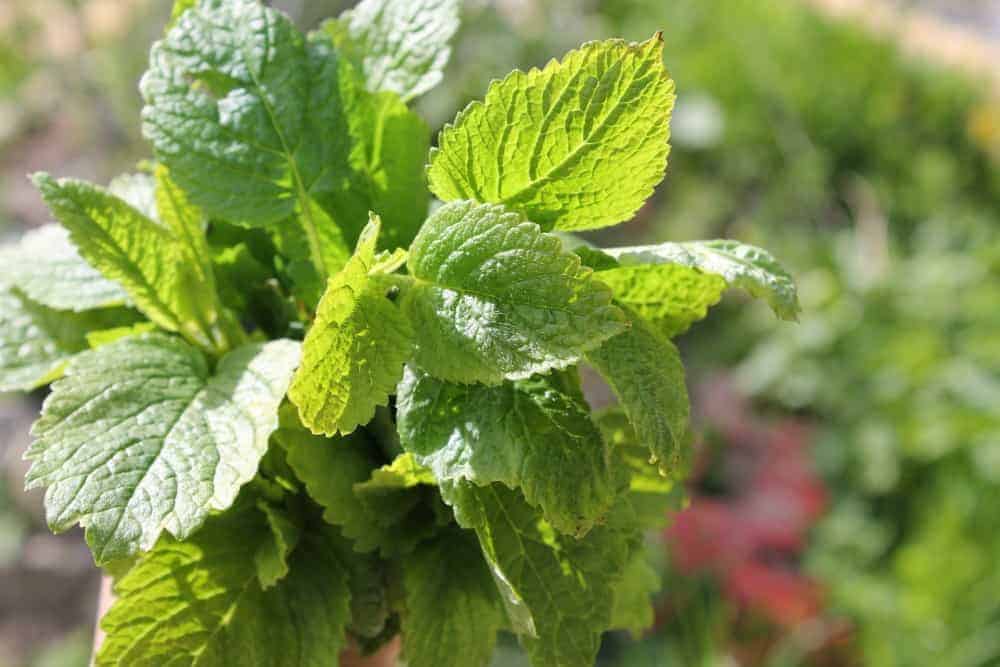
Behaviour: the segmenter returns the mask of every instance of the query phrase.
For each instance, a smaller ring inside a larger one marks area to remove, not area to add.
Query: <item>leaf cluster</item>
[[[321,665],[349,639],[369,651],[401,632],[408,665],[487,664],[498,630],[515,632],[536,665],[591,665],[605,629],[640,630],[652,620],[648,597],[656,583],[643,561],[642,536],[675,503],[688,440],[688,402],[680,356],[669,338],[699,319],[730,285],[767,299],[782,318],[794,317],[798,306],[792,281],[766,252],[727,240],[599,250],[564,233],[618,224],[632,216],[664,175],[674,91],[662,61],[660,34],[642,43],[591,42],[542,68],[500,80],[442,131],[433,150],[426,124],[406,104],[439,81],[459,15],[456,0],[370,0],[304,36],[284,15],[254,0],[178,2],[165,37],[154,45],[142,83],[144,133],[154,149],[155,166],[104,186],[39,174],[33,179],[57,221],[1,251],[0,388],[25,390],[52,383],[29,452],[28,487],[46,487],[46,512],[53,531],[81,524],[97,563],[115,575],[118,600],[102,623],[109,636],[95,659],[98,665]],[[594,416],[582,393],[579,368],[594,367],[620,400],[620,409]]]

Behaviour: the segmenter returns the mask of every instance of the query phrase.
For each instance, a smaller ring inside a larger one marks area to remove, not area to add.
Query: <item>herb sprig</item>
[[[57,221],[0,251],[0,390],[27,390],[53,383],[32,436],[28,487],[46,487],[47,518],[54,531],[82,525],[96,562],[115,575],[117,601],[102,622],[108,636],[96,659],[98,665],[326,665],[349,637],[369,651],[401,632],[406,660],[412,667],[487,664],[498,630],[517,633],[536,666],[590,665],[606,629],[640,630],[652,620],[648,596],[657,588],[642,551],[642,534],[676,503],[689,434],[688,403],[680,357],[670,338],[700,319],[730,285],[767,299],[781,318],[796,316],[795,287],[765,251],[727,241],[599,250],[576,241],[567,232],[611,226],[632,218],[664,175],[675,88],[662,63],[662,40],[591,42],[538,70],[515,71],[458,114],[431,150],[429,128],[407,103],[440,81],[458,22],[458,0],[370,0],[305,36],[281,13],[254,0],[178,2],[166,36],[154,45],[141,87],[143,132],[152,144],[156,168],[101,186],[37,173],[33,179]],[[595,367],[618,397],[621,408],[594,415],[583,397],[578,368]]]

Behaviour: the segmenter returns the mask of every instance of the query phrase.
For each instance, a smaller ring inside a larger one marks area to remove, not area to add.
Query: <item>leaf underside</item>
[[[459,0],[364,0],[325,26],[337,44],[359,62],[369,88],[374,91],[393,91],[405,101],[419,96],[440,82],[451,51],[448,44],[458,28]]]
[[[68,362],[77,354],[88,348],[88,333],[118,326],[126,326],[135,321],[137,314],[124,309],[109,309],[81,312],[59,311],[34,302],[15,288],[0,288],[0,392],[30,390],[57,379]]]
[[[709,308],[717,304],[727,288],[727,283],[722,277],[678,264],[622,266],[597,273],[600,280],[611,288],[616,302],[631,309],[644,319],[654,324],[659,332],[669,338],[685,333],[692,324],[706,318]]]
[[[67,230],[56,224],[48,224],[25,234],[19,243],[3,251],[3,263],[0,272],[27,297],[41,305],[60,310],[82,311],[124,304],[129,297],[120,285],[106,278],[83,259],[71,241]],[[0,283],[4,283],[4,278],[0,276]]]
[[[665,265],[685,266],[703,273],[722,278],[728,287],[742,288],[754,297],[764,299],[779,317],[786,320],[795,320],[800,309],[795,285],[792,278],[770,253],[760,248],[732,240],[713,240],[676,243],[663,243],[658,245],[602,249],[603,253],[613,258],[621,267],[647,267]]]
[[[86,528],[87,540],[99,565],[152,548],[163,529],[181,539],[191,536],[212,510],[224,510],[233,502],[240,487],[254,477],[272,431],[277,427],[277,411],[299,358],[299,344],[281,340],[241,347],[223,357],[213,375],[201,353],[178,338],[156,333],[126,338],[75,357],[62,380],[55,383],[33,430],[34,440],[26,455],[33,463],[27,477],[28,488],[46,485],[46,513],[52,530],[61,531],[78,522]]]

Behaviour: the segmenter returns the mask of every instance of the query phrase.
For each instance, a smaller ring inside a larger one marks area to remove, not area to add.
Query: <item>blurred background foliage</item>
[[[700,431],[687,508],[649,545],[664,578],[654,629],[642,637],[608,636],[601,664],[629,666],[834,665],[987,667],[1000,664],[1000,235],[1000,92],[983,81],[902,55],[891,40],[874,37],[860,26],[829,20],[795,0],[466,0],[465,20],[445,82],[418,103],[435,130],[514,66],[535,67],[589,39],[617,36],[640,40],[663,28],[667,62],[680,91],[668,178],[634,223],[593,235],[600,243],[621,244],[727,236],[769,247],[799,281],[804,310],[798,325],[776,323],[764,307],[721,308],[682,338]],[[137,82],[151,41],[161,32],[170,3],[153,0],[6,0],[0,3],[0,236],[46,221],[46,213],[23,175],[40,168],[102,182],[148,155],[139,135]],[[96,581],[78,535],[50,536],[43,525],[38,494],[20,493],[27,429],[40,397],[0,400],[0,666],[86,665]],[[1000,39],[1000,8],[993,0],[924,2],[944,20],[967,20],[984,29],[984,39]],[[321,0],[275,1],[307,27],[350,3]],[[496,664],[525,665],[515,646],[504,643]]]

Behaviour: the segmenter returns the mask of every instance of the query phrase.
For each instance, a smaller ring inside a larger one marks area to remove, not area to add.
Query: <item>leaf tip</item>
[[[48,172],[42,171],[38,171],[28,175],[28,178],[35,187],[44,193],[46,189],[49,189],[55,186],[56,182]]]
[[[656,31],[649,39],[638,43],[633,43],[632,47],[637,49],[640,53],[644,53],[650,57],[655,56],[659,56],[662,62],[662,56],[665,45],[664,32],[662,29]]]
[[[368,221],[359,236],[356,246],[356,252],[367,255],[373,255],[376,247],[378,238],[381,232],[381,217],[370,209]]]

